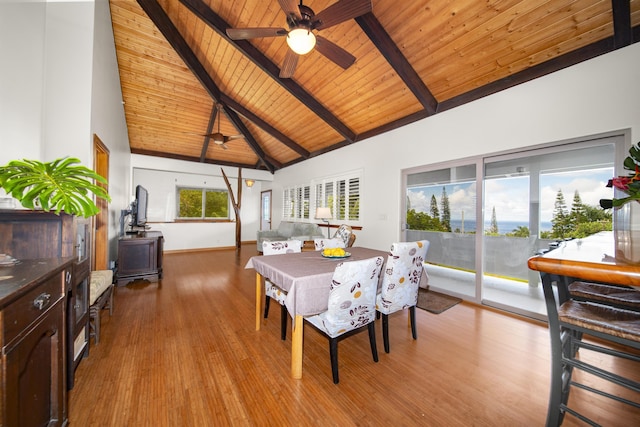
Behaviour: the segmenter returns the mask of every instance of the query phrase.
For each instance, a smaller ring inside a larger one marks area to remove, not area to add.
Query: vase
[[[640,202],[636,201],[632,201],[614,209],[613,230],[616,252],[616,259],[635,264],[640,263]]]

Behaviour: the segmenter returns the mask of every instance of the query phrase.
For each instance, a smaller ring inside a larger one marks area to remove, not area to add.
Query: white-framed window
[[[225,189],[182,187],[176,187],[176,198],[177,202],[176,219],[193,219],[228,220],[230,217],[230,205],[228,191]]]
[[[331,209],[333,219],[352,224],[359,223],[360,217],[361,171],[355,171],[338,176],[322,178],[312,181],[311,185],[302,185],[285,188],[283,192],[283,220],[308,220],[313,221],[316,208],[321,207],[327,207]]]
[[[286,188],[283,193],[283,219],[292,220],[310,220],[310,185],[305,186],[299,186]]]
[[[355,172],[341,176],[325,178],[314,183],[315,193],[315,207],[330,207],[334,219],[349,223],[357,223],[360,218],[359,207],[360,209],[361,179],[360,172]]]

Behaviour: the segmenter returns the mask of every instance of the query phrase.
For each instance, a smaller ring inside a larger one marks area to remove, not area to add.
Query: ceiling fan
[[[215,104],[214,109],[215,120],[217,123],[217,131],[213,133],[203,134],[196,134],[202,136],[209,138],[216,144],[220,146],[224,149],[228,149],[226,143],[232,140],[244,138],[244,135],[241,134],[228,136],[224,135],[220,132],[220,110],[224,107],[220,104]]]
[[[319,31],[365,14],[372,10],[371,0],[340,0],[317,14],[300,0],[299,6],[296,0],[278,0],[281,9],[285,12],[289,29],[271,27],[267,28],[246,28],[242,29],[230,28],[226,30],[227,34],[231,39],[238,40],[266,37],[275,37],[286,36],[290,50],[287,51],[279,76],[283,78],[289,78],[293,76],[296,68],[299,56],[308,53],[315,47],[317,51],[344,69],[346,69],[355,62],[355,57],[334,43],[323,37],[314,34],[314,30]]]

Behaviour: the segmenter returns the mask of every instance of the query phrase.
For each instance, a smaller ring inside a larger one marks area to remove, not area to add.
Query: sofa
[[[302,242],[324,237],[318,225],[316,224],[295,222],[285,221],[281,221],[277,229],[267,230],[261,230],[257,232],[257,250],[262,253],[262,243],[265,241],[270,241],[296,239],[302,241]]]

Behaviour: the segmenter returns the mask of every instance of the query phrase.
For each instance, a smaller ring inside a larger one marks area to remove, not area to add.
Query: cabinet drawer
[[[5,344],[10,342],[30,325],[47,312],[47,310],[63,297],[63,280],[70,275],[69,269],[62,272],[43,282],[10,305],[4,309],[4,330]]]

